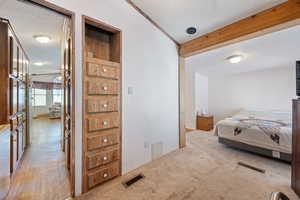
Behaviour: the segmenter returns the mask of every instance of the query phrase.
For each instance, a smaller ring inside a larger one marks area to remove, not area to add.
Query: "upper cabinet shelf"
[[[85,31],[86,29],[85,36],[85,43],[86,57],[89,58],[101,59],[102,60],[109,61],[117,63],[120,63],[120,53],[121,55],[120,48],[120,39],[121,41],[120,33],[112,33],[89,24],[86,24]]]

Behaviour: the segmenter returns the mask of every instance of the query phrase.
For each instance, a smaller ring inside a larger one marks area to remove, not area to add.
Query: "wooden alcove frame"
[[[82,94],[82,102],[83,100],[82,107],[82,113],[85,113],[85,108],[84,104],[85,92],[84,82],[86,57],[85,54],[86,54],[85,50],[86,42],[85,36],[86,30],[86,25],[90,25],[111,33],[120,35],[119,36],[119,50],[118,55],[119,53],[120,73],[120,80],[119,78],[120,84],[120,112],[119,110],[120,116],[120,127],[119,125],[120,133],[120,165],[119,170],[121,175],[122,173],[122,121],[123,123],[122,116],[122,83],[123,79],[122,72],[122,30],[119,29],[113,26],[99,20],[83,15],[82,18],[82,83],[83,87]],[[88,190],[86,183],[85,185],[86,180],[85,173],[85,168],[84,163],[86,162],[85,153],[84,155],[86,143],[84,130],[83,130],[82,145],[82,149],[83,153],[82,154],[82,184],[82,189],[83,193],[87,192]],[[83,116],[82,125],[83,129],[84,129],[85,125],[84,122],[84,118]]]
[[[70,18],[71,19],[71,23],[72,45],[72,70],[71,74],[72,74],[71,80],[72,92],[72,97],[71,95],[72,103],[71,108],[72,112],[71,117],[72,118],[71,123],[71,133],[70,137],[71,145],[71,156],[70,177],[69,175],[70,182],[71,196],[75,198],[75,134],[75,100],[76,102],[75,95],[76,90],[75,87],[75,74],[76,70],[75,65],[75,13],[71,11],[56,5],[45,0],[23,0],[28,2],[45,8],[52,11],[66,16]]]

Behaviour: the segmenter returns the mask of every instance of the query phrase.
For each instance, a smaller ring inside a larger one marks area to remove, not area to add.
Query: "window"
[[[62,101],[62,90],[60,89],[53,89],[53,104],[58,103],[62,104],[61,103]]]
[[[45,89],[38,89],[34,88],[33,91],[33,106],[45,106],[47,105],[46,100],[46,95],[47,93]]]

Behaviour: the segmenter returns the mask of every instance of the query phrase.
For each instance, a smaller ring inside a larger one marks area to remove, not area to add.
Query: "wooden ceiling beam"
[[[251,16],[217,30],[209,33],[187,42],[180,45],[180,56],[186,57],[210,50],[222,47],[223,46],[231,44],[256,37],[272,32],[276,31],[299,24],[300,24],[300,0],[288,0],[288,1],[266,10],[259,13]]]

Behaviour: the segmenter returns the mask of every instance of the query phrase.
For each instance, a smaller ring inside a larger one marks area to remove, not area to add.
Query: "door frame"
[[[70,178],[71,193],[72,197],[75,197],[75,134],[75,101],[76,103],[75,96],[75,74],[76,70],[75,65],[75,13],[71,11],[56,5],[45,0],[25,0],[31,3],[43,7],[47,9],[69,17],[70,17],[71,21],[71,25],[72,41],[71,46],[72,44],[72,51],[71,55],[72,55],[71,65],[72,69],[71,74],[72,72],[71,82],[72,90],[71,88],[72,93],[71,100],[72,103],[71,108],[72,113],[71,114],[72,119],[71,122],[71,134],[70,138],[71,144],[71,156],[70,175],[69,180]]]

